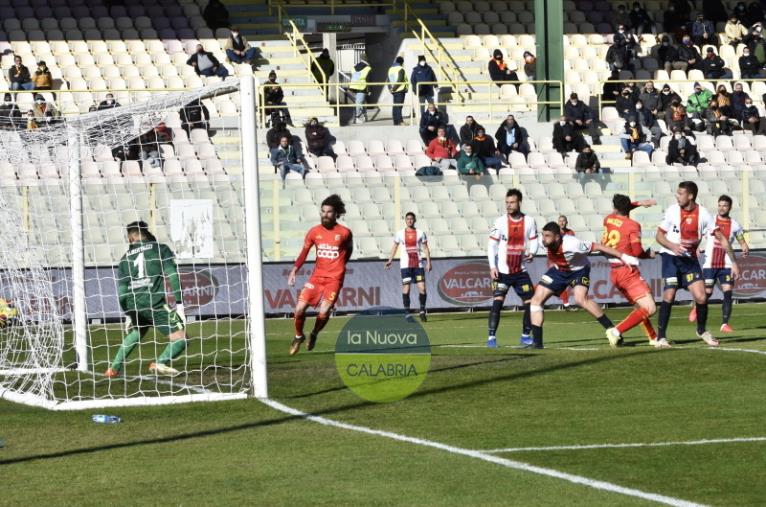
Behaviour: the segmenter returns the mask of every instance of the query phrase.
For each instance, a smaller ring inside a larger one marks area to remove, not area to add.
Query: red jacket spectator
[[[457,154],[457,149],[453,141],[447,138],[439,138],[437,137],[430,142],[426,148],[425,153],[431,160],[450,159],[454,159]]]

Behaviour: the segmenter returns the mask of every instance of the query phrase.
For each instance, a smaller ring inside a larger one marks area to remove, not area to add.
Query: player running
[[[668,346],[658,343],[656,333],[649,319],[656,311],[656,305],[650,288],[637,267],[628,265],[614,259],[610,259],[611,270],[610,277],[613,284],[622,294],[629,303],[635,306],[634,310],[622,321],[616,325],[614,330],[607,330],[606,334],[611,346],[615,347],[619,345],[622,334],[641,324],[653,346],[661,348]],[[630,210],[642,205],[646,207],[657,204],[653,199],[633,204],[627,195],[615,194],[613,198],[614,211],[604,219],[604,231],[601,243],[621,252],[641,259],[654,258],[656,253],[642,247],[641,240],[641,225],[629,217]]]
[[[568,227],[568,218],[564,215],[560,215],[557,221],[560,227],[562,232],[562,236],[574,236],[576,232],[569,228]],[[569,292],[568,288],[558,295],[559,298],[563,304],[563,309],[566,311],[576,311],[578,307],[570,305]],[[548,268],[552,265],[549,261]]]
[[[120,307],[126,316],[125,327],[127,333],[110,367],[105,373],[105,377],[112,378],[119,376],[124,362],[151,326],[168,337],[170,341],[156,361],[149,365],[149,371],[160,375],[175,376],[180,372],[167,364],[186,349],[185,315],[179,278],[173,252],[167,245],[159,243],[150,232],[146,223],[140,220],[127,225],[128,250],[118,264],[118,293]],[[166,302],[165,285],[165,277],[169,281],[176,303],[175,309],[171,309]]]
[[[405,250],[400,257],[400,270],[402,281],[402,297],[405,314],[410,318],[410,288],[412,281],[416,283],[418,289],[420,306],[419,315],[421,321],[426,322],[426,301],[427,297],[425,277],[425,272],[430,272],[432,268],[430,253],[425,232],[415,228],[416,218],[414,212],[408,212],[405,216],[405,228],[399,231],[394,238],[394,243],[389,258],[385,264],[385,269],[390,269],[394,257],[400,245],[404,245]]]
[[[520,344],[525,347],[532,346],[530,315],[530,301],[534,292],[534,287],[524,264],[532,261],[538,249],[537,229],[534,219],[521,213],[522,193],[517,189],[511,189],[507,191],[505,202],[507,212],[495,220],[489,235],[487,252],[493,289],[493,303],[489,315],[487,348],[497,348],[496,333],[499,323],[500,315],[508,290],[512,287],[524,305],[524,311]]]
[[[300,292],[294,315],[295,334],[288,353],[293,356],[299,352],[301,344],[305,341],[304,328],[307,307],[320,307],[306,347],[310,352],[314,348],[318,334],[326,325],[343,284],[346,270],[346,265],[352,254],[353,248],[353,238],[350,230],[336,221],[345,213],[345,205],[338,195],[334,194],[329,196],[322,202],[320,215],[321,225],[314,226],[306,234],[303,247],[295,262],[294,266],[288,276],[288,286],[295,286],[297,272],[303,265],[312,247],[316,247],[316,261],[313,273]]]
[[[710,346],[718,346],[719,342],[706,328],[708,312],[707,298],[697,255],[698,245],[704,237],[711,235],[717,239],[731,260],[732,277],[736,280],[739,276],[739,268],[727,237],[716,227],[716,223],[706,209],[696,203],[698,188],[693,181],[684,181],[679,184],[676,194],[677,203],[668,208],[656,234],[656,240],[661,245],[662,271],[665,286],[659,312],[658,325],[658,343],[664,346],[668,345],[666,333],[677,289],[686,289],[692,296],[696,304],[697,336]]]
[[[718,282],[723,293],[721,332],[726,333],[734,332],[729,323],[732,310],[733,283],[731,267],[731,261],[723,247],[713,236],[708,236],[705,259],[702,271],[705,285],[706,299],[709,300],[712,295],[716,282]],[[727,195],[721,195],[718,201],[718,213],[716,217],[716,226],[732,245],[735,239],[740,245],[743,257],[747,257],[749,253],[749,247],[744,237],[744,231],[740,225],[729,216],[732,206],[732,198]],[[696,307],[692,307],[689,317],[690,322],[694,322],[697,318]]]
[[[530,304],[532,336],[534,348],[543,349],[543,331],[542,327],[544,319],[543,306],[552,295],[558,294],[567,287],[572,286],[576,303],[591,314],[604,328],[619,335],[618,331],[611,329],[615,326],[594,300],[589,297],[588,290],[590,283],[590,262],[587,255],[592,252],[601,252],[609,256],[619,259],[626,265],[638,266],[639,262],[637,258],[607,246],[578,239],[574,236],[562,236],[560,226],[555,222],[549,222],[543,227],[542,242],[547,251],[548,258],[555,264],[542,276],[536,288]]]

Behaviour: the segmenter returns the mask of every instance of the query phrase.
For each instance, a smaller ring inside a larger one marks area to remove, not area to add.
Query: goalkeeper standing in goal
[[[167,364],[186,349],[185,318],[180,281],[173,252],[167,245],[158,242],[148,229],[148,225],[141,220],[127,225],[128,252],[120,259],[118,270],[118,287],[119,301],[121,308],[126,315],[126,335],[110,367],[104,375],[110,378],[118,376],[126,359],[149,328],[153,327],[169,338],[169,342],[157,360],[149,365],[149,371],[159,375],[174,376],[180,372]],[[169,280],[176,302],[176,309],[171,309],[166,302],[165,287],[165,278]]]

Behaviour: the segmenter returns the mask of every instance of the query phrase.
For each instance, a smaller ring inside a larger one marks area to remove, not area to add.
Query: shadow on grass
[[[73,456],[96,454],[101,452],[142,446],[172,443],[254,429],[270,427],[286,423],[303,420],[303,417],[290,415],[254,422],[211,429],[119,443],[73,449],[17,457],[0,460],[0,467],[10,465],[40,460],[58,459]],[[489,378],[470,381],[457,384],[421,390],[411,394],[410,399],[456,391],[499,382],[528,378],[555,372],[563,371],[605,362],[610,362],[653,352],[652,349],[628,354],[606,355],[568,363],[553,365],[537,370],[497,375]],[[378,404],[366,401],[361,401],[312,412],[311,415],[322,416],[341,414],[345,412]],[[492,361],[480,362],[454,366],[448,368],[466,367],[495,362],[503,362],[505,358]]]

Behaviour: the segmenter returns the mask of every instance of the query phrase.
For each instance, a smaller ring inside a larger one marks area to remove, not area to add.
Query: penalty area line
[[[576,450],[607,449],[638,448],[664,447],[675,446],[691,446],[734,443],[743,443],[766,442],[766,437],[743,437],[695,440],[640,443],[587,444],[575,445],[527,447],[504,448],[485,450],[479,451],[488,454],[526,452],[542,452]]]
[[[684,507],[700,506],[700,504],[681,499],[621,486],[607,482],[567,473],[552,469],[533,465],[492,455],[483,451],[467,449],[433,441],[341,422],[306,413],[270,399],[260,399],[264,404],[280,412],[299,417],[321,425],[386,438],[392,440],[441,450],[453,454],[481,460],[508,468],[558,479],[598,490],[605,491],[673,506]]]

